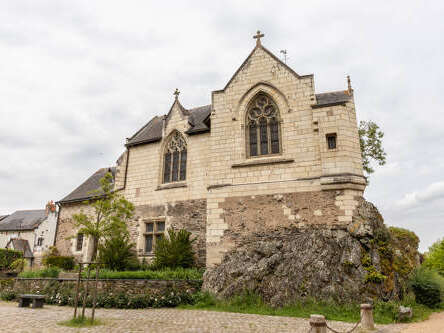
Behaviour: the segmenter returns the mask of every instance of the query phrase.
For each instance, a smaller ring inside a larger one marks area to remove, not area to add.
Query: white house
[[[46,205],[46,209],[38,210],[25,210],[17,211],[6,217],[0,221],[0,248],[10,248],[24,252],[24,257],[28,260],[31,265],[40,264],[42,255],[49,247],[54,245],[55,234],[57,221],[57,213],[55,204],[51,201]]]

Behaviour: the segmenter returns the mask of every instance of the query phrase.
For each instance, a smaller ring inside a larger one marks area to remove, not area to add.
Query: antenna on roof
[[[286,65],[287,61],[287,51],[285,48],[284,50],[280,50],[280,53],[284,54],[283,55],[283,60]]]

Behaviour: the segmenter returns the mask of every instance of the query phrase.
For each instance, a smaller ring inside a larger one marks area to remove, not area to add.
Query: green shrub
[[[0,270],[7,270],[9,269],[12,262],[13,262],[17,259],[23,258],[23,256],[22,252],[14,250],[0,248]]]
[[[25,271],[19,274],[19,277],[24,278],[57,278],[61,270],[57,267],[49,267],[44,269],[33,271]]]
[[[22,272],[26,266],[27,263],[25,259],[21,258],[17,259],[10,264],[10,269],[16,272]]]
[[[9,291],[4,291],[0,293],[0,299],[6,301],[11,301],[15,299],[16,297],[16,295],[14,291],[11,291],[7,290]]]
[[[168,237],[164,237],[156,242],[154,265],[159,268],[167,267],[172,268],[180,267],[187,268],[194,266],[194,252],[192,245],[195,239],[191,239],[191,233],[183,229],[177,231],[173,228],[168,229]]]
[[[422,267],[415,270],[412,275],[409,282],[409,286],[414,292],[417,303],[423,304],[431,308],[439,306],[442,300],[442,296],[444,291],[444,279],[436,272],[423,267]]]
[[[159,270],[129,271],[123,271],[101,270],[99,272],[99,279],[141,279],[164,280],[201,280],[203,275],[203,271],[195,268],[180,268],[172,269],[167,268]],[[93,270],[91,273],[91,277],[95,277],[95,273]],[[83,272],[83,277],[86,277],[87,272]]]
[[[103,244],[99,245],[99,261],[103,263],[107,269],[118,271],[131,270],[137,269],[140,266],[138,261],[137,256],[134,250],[134,243],[131,243],[128,233],[123,232],[119,232],[106,239]]]
[[[133,294],[119,293],[115,294],[111,293],[98,293],[96,301],[96,307],[101,308],[137,309],[144,308],[149,308],[174,307],[183,304],[192,304],[193,297],[190,291],[180,291],[171,289],[155,294]],[[54,290],[50,293],[45,291],[46,296],[45,301],[47,304],[64,305],[74,305],[75,300],[73,290]],[[93,298],[91,294],[86,297],[86,307],[92,307]],[[79,295],[83,300],[83,294]]]
[[[364,280],[365,283],[369,282],[376,283],[382,283],[387,277],[378,271],[376,269],[372,264],[371,266],[365,267],[365,269],[367,272],[367,273]]]
[[[75,265],[74,257],[68,256],[49,256],[44,259],[46,259],[44,265],[47,267],[55,267],[59,268],[63,270],[69,271],[74,269]]]

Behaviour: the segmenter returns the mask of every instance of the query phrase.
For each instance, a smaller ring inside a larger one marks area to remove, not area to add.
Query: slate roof
[[[126,146],[133,146],[146,143],[156,142],[162,140],[162,132],[163,122],[166,121],[167,116],[163,116],[161,117],[157,116],[152,119],[129,139],[128,139]],[[190,109],[183,109],[184,114],[188,116],[188,120],[190,127],[186,132],[188,134],[195,134],[205,132],[210,130],[210,125],[209,118],[211,111],[211,105],[207,105]]]
[[[339,91],[315,94],[317,103],[314,107],[319,107],[331,105],[335,105],[344,103],[348,101],[352,98],[352,95],[346,90],[344,91]]]
[[[3,219],[0,223],[0,231],[30,230],[32,230],[38,227],[42,221],[46,219],[46,212],[43,208],[43,210],[25,210],[17,211]]]
[[[100,180],[109,170],[112,174],[114,180],[115,177],[116,169],[117,168],[113,167],[111,168],[102,168],[98,170],[91,176],[73,191],[65,197],[57,202],[59,203],[80,202],[88,199],[95,195],[100,194],[100,192],[92,193],[93,191],[100,190]]]
[[[12,243],[12,245],[13,249],[19,251],[23,253],[23,257],[26,258],[33,258],[33,255],[29,245],[28,241],[23,239],[12,239],[8,242],[7,246]]]

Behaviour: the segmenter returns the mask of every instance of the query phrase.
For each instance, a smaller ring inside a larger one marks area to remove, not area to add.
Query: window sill
[[[284,158],[265,158],[267,159],[254,160],[233,164],[232,163],[232,168],[240,168],[245,167],[256,166],[274,164],[290,163],[294,162],[294,159]]]
[[[156,191],[170,189],[178,188],[182,188],[187,187],[187,184],[183,182],[178,182],[176,183],[171,183],[159,185],[156,189]]]

